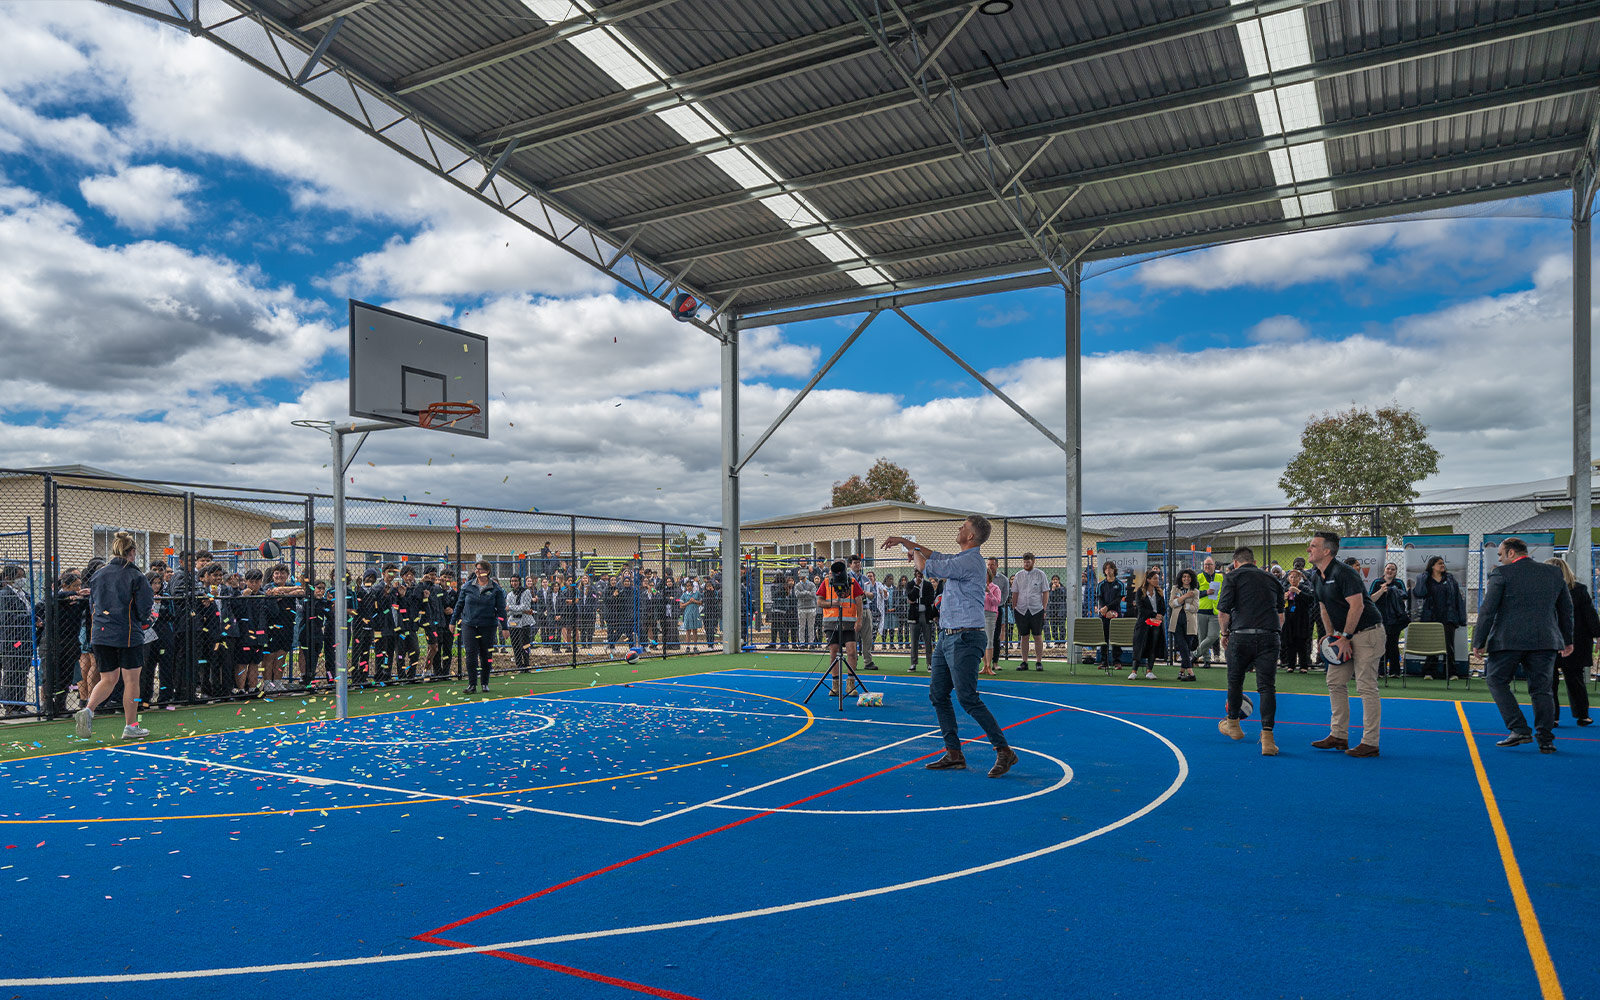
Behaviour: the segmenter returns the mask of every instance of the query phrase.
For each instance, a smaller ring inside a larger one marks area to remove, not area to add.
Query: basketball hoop
[[[450,426],[468,417],[480,413],[480,406],[469,402],[439,402],[428,405],[418,416],[418,427],[431,428],[437,423],[442,426]]]
[[[318,430],[327,433],[333,425],[335,421],[327,420],[303,419],[292,420],[290,425],[298,427]]]

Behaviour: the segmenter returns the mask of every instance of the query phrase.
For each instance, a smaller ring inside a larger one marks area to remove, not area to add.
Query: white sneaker
[[[79,738],[88,739],[92,733],[93,713],[87,706],[74,713],[76,725],[76,734]]]
[[[1135,680],[1139,678],[1139,673],[1135,670],[1128,675],[1128,679]]]
[[[1152,680],[1157,679],[1155,674],[1153,670],[1146,672],[1145,679]]]
[[[130,726],[125,725],[122,735],[122,739],[130,739],[146,737],[150,735],[150,731],[135,725]]]

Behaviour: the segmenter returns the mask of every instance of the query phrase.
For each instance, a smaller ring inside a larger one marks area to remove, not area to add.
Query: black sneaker
[[[1029,667],[1027,661],[1023,661],[1019,667],[1015,668],[1018,671],[1024,672],[1028,671]]]
[[[870,661],[865,665],[865,669],[869,671],[876,671],[879,669],[874,661]]]
[[[1042,672],[1043,668],[1042,661],[1038,661],[1040,662],[1035,662],[1033,669],[1037,672]]]
[[[477,693],[477,687],[470,687],[464,691],[462,695],[469,695]]]
[[[1539,748],[1541,754],[1552,754],[1557,752],[1553,742],[1554,741],[1540,743]]]

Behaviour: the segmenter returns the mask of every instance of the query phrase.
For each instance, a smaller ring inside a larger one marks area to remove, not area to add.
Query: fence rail
[[[348,627],[357,680],[388,683],[461,676],[461,635],[449,623],[454,591],[449,582],[482,560],[515,598],[504,630],[497,634],[492,666],[501,671],[577,665],[618,658],[630,650],[657,657],[721,649],[721,531],[718,526],[384,498],[347,498],[347,562],[333,565],[332,498],[316,493],[0,469],[0,707],[7,715],[54,716],[73,710],[95,667],[87,643],[84,587],[63,585],[67,571],[85,572],[107,557],[116,531],[133,534],[140,568],[167,563],[144,696],[180,704],[245,696],[233,690],[269,681],[302,690],[327,681],[325,628]],[[1046,599],[1046,637],[1052,658],[1074,658],[1067,634],[1071,617],[1094,614],[1093,586],[1105,562],[1116,562],[1123,587],[1154,566],[1166,581],[1211,557],[1225,568],[1236,546],[1250,545],[1261,565],[1291,569],[1314,525],[1364,537],[1368,572],[1391,560],[1413,582],[1430,554],[1444,553],[1470,614],[1475,611],[1495,536],[1519,532],[1562,554],[1570,544],[1571,498],[1547,496],[1488,502],[1288,509],[1263,507],[1094,513],[1082,516],[1083,552],[1067,551],[1067,519],[1060,514],[994,516],[985,552],[1008,581],[1030,553],[1053,587]],[[905,650],[911,641],[903,585],[914,569],[899,548],[881,549],[883,538],[902,534],[942,552],[955,550],[960,516],[914,516],[888,520],[848,520],[822,512],[743,525],[740,599],[747,643],[765,648],[816,649],[820,631],[804,597],[834,560],[860,553],[871,582],[884,584],[875,608],[874,637],[883,648]],[[315,588],[339,570],[357,584],[343,616]],[[290,589],[249,597],[246,577],[259,570],[267,588],[280,561]],[[252,675],[252,629],[258,619],[271,622],[265,654]],[[221,567],[214,592],[184,552]],[[378,586],[388,566],[400,585],[410,572],[413,590]],[[1010,615],[1000,612],[1001,650],[1013,639]],[[1076,580],[1083,596],[1076,609],[1064,597]]]

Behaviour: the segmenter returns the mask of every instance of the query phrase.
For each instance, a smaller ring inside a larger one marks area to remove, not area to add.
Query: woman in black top
[[[1442,557],[1436,555],[1429,558],[1414,590],[1414,596],[1420,603],[1420,620],[1424,622],[1438,622],[1444,625],[1446,650],[1450,650],[1440,671],[1441,675],[1447,676],[1454,666],[1455,633],[1457,628],[1466,624],[1464,597],[1457,582],[1447,571]],[[1438,657],[1431,656],[1424,661],[1424,675],[1432,679]]]
[[[1312,632],[1316,603],[1314,593],[1306,586],[1304,573],[1298,569],[1291,569],[1287,575],[1285,589],[1284,623],[1282,637],[1284,645],[1283,664],[1285,671],[1298,669],[1299,673],[1306,673],[1310,670]]]
[[[1137,679],[1141,661],[1146,664],[1146,679],[1156,679],[1154,664],[1157,658],[1162,655],[1162,644],[1167,603],[1162,590],[1160,569],[1149,568],[1129,597],[1129,613],[1134,616],[1135,624],[1133,655],[1133,670],[1128,679]]]
[[[1565,560],[1553,558],[1546,561],[1559,569],[1571,593],[1574,612],[1572,654],[1557,658],[1555,672],[1552,676],[1552,692],[1556,705],[1556,720],[1560,718],[1560,678],[1564,677],[1573,717],[1579,726],[1591,725],[1589,697],[1586,685],[1587,676],[1593,665],[1593,654],[1596,637],[1600,637],[1600,618],[1597,614],[1593,599],[1583,584],[1578,581]]]
[[[1397,575],[1398,569],[1396,563],[1389,563],[1384,567],[1383,576],[1371,585],[1370,594],[1374,603],[1379,609],[1386,635],[1385,653],[1380,663],[1380,675],[1398,676],[1402,669],[1399,641],[1401,633],[1410,620],[1409,613],[1409,596],[1404,583]]]
[[[123,684],[124,739],[148,736],[150,731],[138,727],[140,676],[144,661],[144,630],[153,621],[154,596],[149,582],[130,561],[135,551],[135,542],[131,534],[118,531],[112,542],[113,559],[96,573],[91,588],[89,634],[99,668],[99,679],[87,696],[84,707],[75,714],[78,737],[90,738],[95,707],[110,697],[119,682]]]
[[[1101,668],[1109,671],[1120,659],[1122,647],[1109,645],[1110,633],[1110,620],[1121,616],[1123,587],[1117,576],[1117,567],[1114,562],[1108,561],[1102,565],[1102,579],[1096,590],[1095,614],[1102,619],[1106,645],[1100,647]]]

